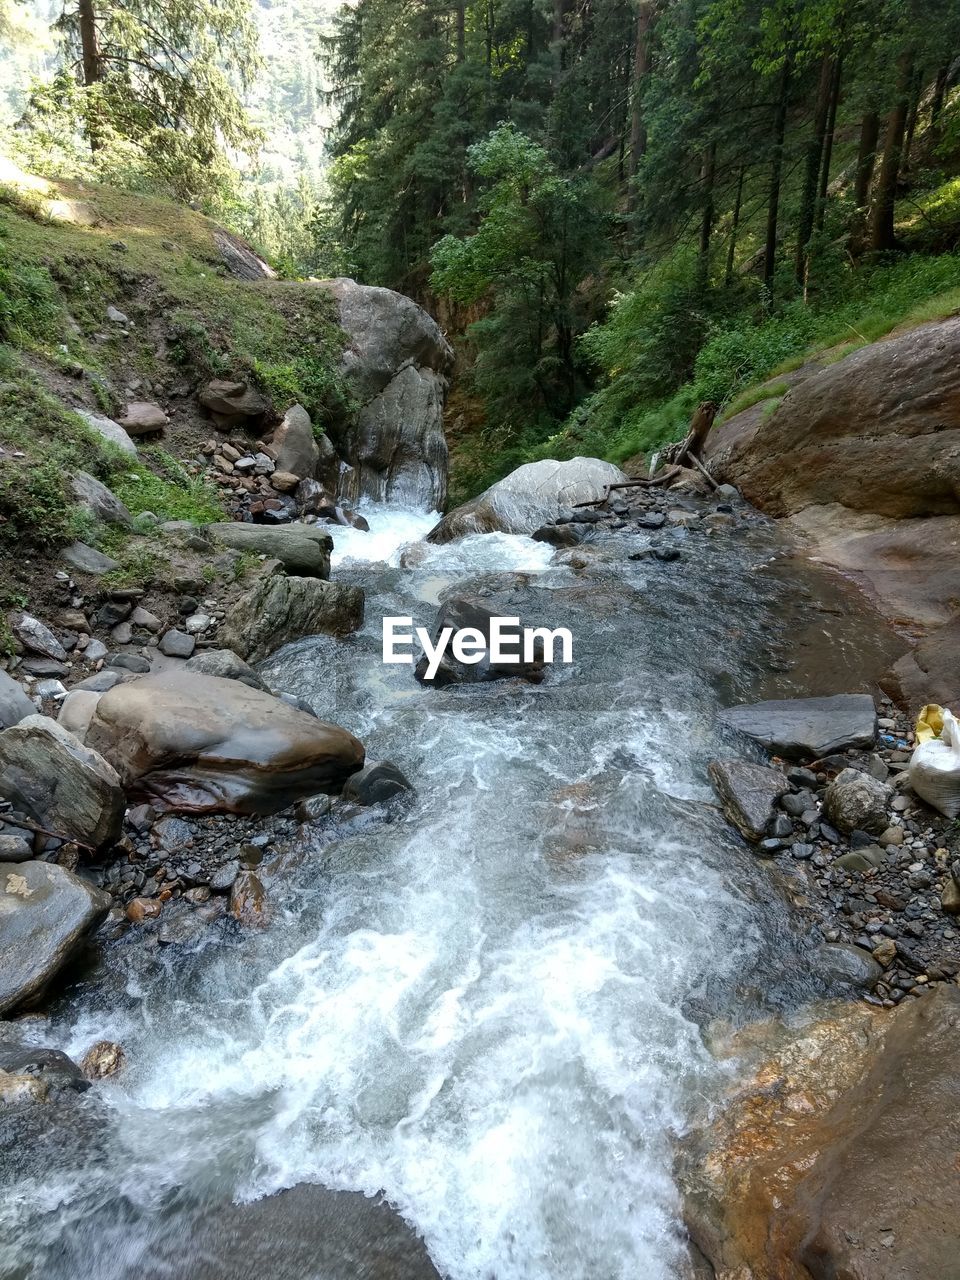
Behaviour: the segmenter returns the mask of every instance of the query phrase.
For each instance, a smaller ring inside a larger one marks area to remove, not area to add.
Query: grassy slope
[[[83,468],[108,483],[135,513],[149,509],[161,518],[215,519],[220,510],[217,494],[199,479],[190,457],[206,430],[197,419],[192,388],[209,376],[234,375],[251,380],[270,396],[278,413],[297,400],[306,405],[318,423],[349,408],[336,368],[343,341],[329,296],[307,285],[241,281],[227,275],[214,240],[213,222],[164,200],[59,182],[51,195],[93,206],[99,223],[91,227],[49,220],[46,202],[33,191],[0,186],[0,500],[0,611],[22,603],[30,585],[20,566],[76,537],[98,544],[121,561],[120,581],[142,581],[161,571],[162,559],[146,531],[132,538],[89,526],[72,502],[67,485],[68,472]],[[117,414],[136,384],[136,397],[166,402],[172,392],[184,395],[181,417],[194,418],[194,432],[170,432],[162,447],[143,448],[137,464],[93,435],[71,407]],[[105,308],[112,303],[132,320],[130,335],[108,321]],[[0,625],[0,649],[10,642]]]

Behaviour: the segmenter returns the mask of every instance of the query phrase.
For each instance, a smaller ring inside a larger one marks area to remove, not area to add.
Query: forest
[[[438,314],[458,349],[458,370],[449,418],[456,492],[463,497],[529,457],[594,453],[621,461],[680,434],[697,402],[710,399],[725,408],[814,349],[872,341],[902,321],[949,313],[960,287],[960,115],[957,90],[960,8],[949,0],[539,0],[357,0],[336,10],[282,6],[281,44],[265,59],[260,38],[273,6],[241,0],[82,0],[51,16],[58,51],[25,93],[8,138],[40,171],[59,166],[123,187],[160,191],[202,208],[249,237],[285,276],[347,275],[409,294]],[[2,21],[14,28],[25,6],[7,0]],[[300,140],[277,160],[277,136]]]

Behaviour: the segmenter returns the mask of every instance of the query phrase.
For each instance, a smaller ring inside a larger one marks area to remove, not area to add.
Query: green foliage
[[[223,511],[215,489],[200,478],[193,476],[171,455],[162,448],[156,447],[141,449],[142,461],[125,464],[113,474],[111,488],[134,516],[150,511],[161,520],[188,520],[201,525],[222,519]]]
[[[303,404],[313,420],[315,431],[320,427],[318,419],[339,420],[349,412],[351,405],[350,398],[340,375],[327,356],[309,354],[296,357],[283,363],[273,363],[255,358],[253,362],[253,372],[258,383],[280,413],[295,403]]]
[[[0,540],[11,545],[21,542],[46,550],[63,544],[69,540],[69,519],[71,500],[67,495],[62,472],[55,462],[47,461],[27,464],[6,463],[0,471]]]
[[[211,377],[221,376],[229,371],[229,361],[214,345],[204,321],[196,312],[178,309],[170,317],[168,324],[167,351],[171,359],[175,363]]]
[[[39,265],[15,260],[0,236],[0,341],[19,347],[42,345],[49,346],[59,340],[64,326],[64,311],[56,286],[47,269]]]
[[[556,421],[572,408],[579,387],[574,342],[586,321],[578,287],[593,264],[601,222],[598,212],[598,192],[588,180],[561,176],[546,150],[506,123],[469,149],[470,168],[485,185],[478,202],[481,222],[473,236],[441,238],[432,251],[432,287],[464,306],[490,296],[491,311],[469,329],[477,350],[474,378],[491,420],[509,430],[540,420]]]
[[[35,85],[24,121],[29,130],[28,146],[35,165],[48,153],[57,168],[136,190],[168,192],[184,199],[203,197],[223,202],[235,185],[235,174],[225,150],[255,152],[260,139],[247,117],[237,90],[247,86],[260,65],[249,0],[93,0],[86,19],[84,6],[66,7],[56,24],[63,42],[63,64],[53,78]]]

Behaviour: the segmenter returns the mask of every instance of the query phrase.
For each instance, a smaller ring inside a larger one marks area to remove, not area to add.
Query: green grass
[[[141,460],[134,463],[128,461],[114,472],[111,488],[135,518],[145,512],[152,512],[160,521],[187,520],[200,525],[221,520],[224,514],[216,490],[201,478],[190,475],[178,461],[159,446],[141,449]]]
[[[786,393],[789,388],[787,383],[781,381],[764,383],[747,389],[736,396],[725,411],[726,418],[732,416],[765,401],[775,399],[779,402]],[[789,372],[779,368],[777,372]]]

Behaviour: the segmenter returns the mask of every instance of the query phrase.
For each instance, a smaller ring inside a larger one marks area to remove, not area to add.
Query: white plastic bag
[[[960,724],[949,710],[944,710],[942,728],[939,735],[919,742],[912,755],[909,768],[909,781],[913,791],[933,807],[949,818],[956,818],[960,813]]]

